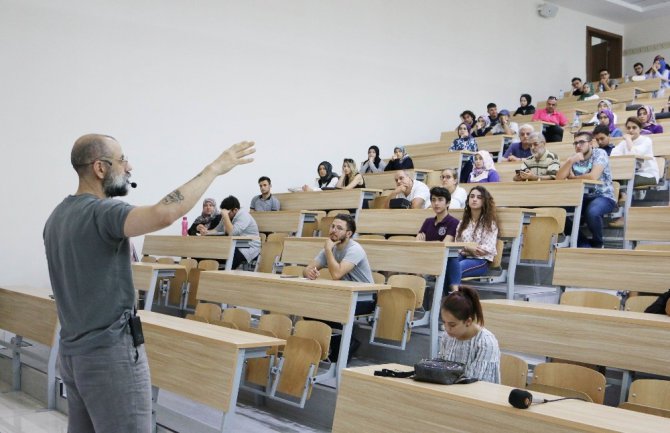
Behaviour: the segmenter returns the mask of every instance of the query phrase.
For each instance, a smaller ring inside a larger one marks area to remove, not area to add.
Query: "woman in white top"
[[[332,164],[327,161],[322,161],[318,167],[318,173],[319,177],[317,178],[313,187],[311,187],[305,184],[302,188],[303,191],[309,191],[327,189],[334,189],[337,185],[340,176],[332,171]]]
[[[442,337],[439,350],[439,357],[450,361],[463,363],[465,367],[464,376],[493,383],[500,383],[500,351],[496,337],[484,327],[484,320],[482,307],[476,290],[466,286],[461,286],[458,291],[453,292],[442,300],[441,307],[441,315],[445,328],[445,333]]]
[[[623,135],[624,141],[620,142],[612,151],[610,156],[625,155],[632,155],[649,157],[643,161],[638,161],[635,172],[634,186],[654,185],[658,184],[659,174],[658,166],[654,157],[652,140],[649,135],[641,135],[642,125],[637,117],[629,117],[626,122],[626,127],[627,133]]]
[[[440,176],[442,187],[446,188],[451,195],[451,200],[449,205],[449,209],[461,209],[465,207],[465,203],[467,199],[467,194],[466,190],[458,185],[458,178],[456,170],[448,168],[442,171]]]

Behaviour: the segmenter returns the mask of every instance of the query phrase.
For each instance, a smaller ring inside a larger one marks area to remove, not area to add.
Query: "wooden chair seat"
[[[528,370],[528,363],[521,358],[513,355],[502,353],[500,357],[500,368],[501,384],[517,388],[526,388],[527,384]]]
[[[410,288],[415,294],[415,309],[420,309],[423,305],[425,292],[426,282],[425,278],[416,275],[402,274],[396,274],[388,278],[387,284],[393,287],[402,288]]]
[[[296,265],[285,265],[282,270],[282,275],[294,275],[302,278],[305,267],[306,266]]]
[[[311,393],[312,386],[311,382],[307,385],[310,368],[314,369],[312,375],[315,375],[316,371],[322,351],[321,345],[315,339],[296,336],[291,336],[287,339],[287,343],[283,355],[283,361],[281,370],[276,387],[276,391],[297,398],[302,398],[306,385],[308,387],[306,397],[308,398]]]
[[[251,316],[249,311],[245,309],[241,308],[228,308],[223,311],[222,316],[222,321],[234,324],[236,328],[244,331],[248,331],[251,327]]]
[[[585,400],[585,401],[593,403],[592,399],[589,395],[584,392],[571,389],[548,385],[532,383],[527,386],[528,390],[551,394],[562,397],[576,398]]]
[[[374,338],[401,342],[404,338],[408,343],[411,333],[411,328],[407,322],[413,319],[416,300],[416,296],[413,290],[407,288],[393,287],[389,290],[380,291],[377,298],[377,307],[379,310],[379,314],[376,319]]]
[[[324,360],[328,358],[330,347],[330,343],[332,332],[332,328],[326,324],[322,322],[311,320],[300,320],[295,324],[294,333],[295,336],[312,339],[316,341],[321,346],[320,360]]]
[[[264,273],[274,273],[274,271],[281,255],[283,247],[283,242],[277,241],[268,241],[262,244],[258,265],[256,271]]]
[[[670,410],[670,380],[646,379],[638,379],[633,382],[629,391],[628,402],[668,410]]]
[[[265,314],[260,317],[258,325],[258,329],[271,332],[277,336],[277,338],[286,339],[291,335],[293,325],[291,319],[287,316],[283,314],[272,313],[268,314]]]
[[[221,320],[210,320],[209,323],[213,325],[219,326],[231,329],[239,329],[235,323],[229,322]]]
[[[532,384],[546,385],[583,392],[590,397],[592,401],[599,404],[603,404],[606,383],[606,379],[604,375],[594,370],[582,366],[563,363],[542,363],[535,366],[532,382]]]
[[[195,316],[201,317],[210,323],[214,320],[220,320],[222,311],[221,312],[221,308],[218,304],[201,302],[196,305],[195,312]]]
[[[188,275],[188,287],[187,306],[193,306],[197,304],[197,292],[199,283],[200,275],[202,271],[213,270],[218,270],[219,263],[215,260],[209,259],[205,259],[207,260],[202,260],[197,264],[197,268],[192,268]]]
[[[657,298],[657,296],[640,295],[636,296],[631,296],[626,300],[624,309],[627,311],[644,312],[646,308],[650,306]]]
[[[247,359],[246,364],[245,380],[256,385],[268,387],[270,384],[270,374],[272,365],[271,364],[271,355],[275,361],[279,353],[278,349],[276,346],[269,349],[266,353],[268,357]],[[256,328],[252,328],[247,331],[257,334],[277,338],[277,335],[272,331]]]
[[[587,290],[575,290],[573,291],[567,291],[562,294],[559,303],[563,305],[568,305],[615,310],[620,310],[621,301],[619,297],[615,295],[607,293]]]
[[[530,224],[523,227],[523,246],[521,250],[521,260],[547,262],[551,261],[553,249],[559,235],[563,230],[559,225],[558,221],[552,216],[536,216],[531,219]]]

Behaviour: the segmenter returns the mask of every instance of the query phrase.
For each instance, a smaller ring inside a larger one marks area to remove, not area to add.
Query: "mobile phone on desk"
[[[297,275],[284,274],[280,274],[280,278],[299,278],[299,276]]]

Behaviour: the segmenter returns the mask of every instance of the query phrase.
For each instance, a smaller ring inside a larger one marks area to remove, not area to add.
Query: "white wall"
[[[562,8],[556,19],[538,18],[535,0],[504,2],[485,0],[476,2],[351,0],[239,0],[92,1],[5,0],[0,3],[0,114],[3,121],[0,137],[5,166],[1,173],[4,203],[0,237],[0,284],[49,285],[41,235],[43,225],[53,207],[76,188],[76,177],[68,162],[72,141],[86,132],[103,132],[117,137],[134,166],[133,178],[140,186],[126,199],[133,204],[153,203],[194,175],[229,143],[253,138],[259,147],[256,162],[216,181],[206,194],[218,198],[235,193],[245,206],[256,191],[256,178],[269,174],[277,192],[314,178],[319,160],[331,160],[338,169],[343,156],[363,160],[368,146],[376,143],[388,157],[394,145],[438,140],[440,131],[455,127],[462,109],[484,112],[486,103],[496,101],[500,108],[516,109],[519,93],[531,93],[536,101],[568,87],[571,76],[584,74],[586,25],[622,35],[623,26]],[[164,232],[179,233],[177,223]],[[197,210],[189,213],[189,221],[199,214]]]
[[[663,55],[666,61],[670,61],[670,35],[667,30],[669,18],[666,16],[651,20],[625,25],[624,54],[624,71],[633,76],[633,65],[637,62],[642,62],[646,70],[652,65],[654,57],[659,54]],[[636,52],[626,53],[626,50],[633,50]],[[661,47],[652,48],[658,45]],[[638,49],[642,49],[640,53]]]

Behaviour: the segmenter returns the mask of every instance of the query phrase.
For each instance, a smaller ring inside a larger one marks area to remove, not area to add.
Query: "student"
[[[473,112],[469,110],[464,110],[460,115],[461,122],[466,124],[467,125],[469,130],[473,128],[475,124],[475,120],[476,116]],[[458,128],[457,126],[457,130],[458,132]]]
[[[609,127],[604,125],[599,125],[594,128],[593,132],[593,136],[599,148],[605,151],[609,157],[614,147],[614,146],[611,142]]]
[[[499,182],[500,178],[498,173],[495,168],[492,156],[488,151],[480,150],[474,155],[474,166],[472,171],[470,174],[468,182],[471,183],[482,183]]]
[[[411,204],[411,209],[424,209],[430,207],[430,196],[429,189],[426,184],[411,177],[408,172],[404,170],[400,170],[395,175],[396,189],[389,195],[389,199],[394,198],[400,198],[408,200]]]
[[[593,136],[590,132],[581,131],[576,134],[574,140],[575,154],[567,158],[556,174],[556,179],[586,179],[597,180],[602,183],[594,185],[594,191],[584,195],[583,200],[582,213],[593,239],[589,240],[579,231],[578,247],[602,248],[604,244],[603,239],[603,216],[613,211],[617,205],[613,193],[612,179],[609,164],[609,159],[605,151],[599,148],[592,148]],[[566,221],[565,233],[570,233],[572,229],[572,218],[568,217]]]
[[[480,115],[475,123],[475,124],[471,130],[471,135],[474,137],[480,137],[488,135],[492,128],[488,115]]]
[[[520,97],[520,106],[516,110],[513,116],[535,114],[535,107],[531,104],[532,100],[531,95],[527,94],[522,94]]]
[[[531,156],[523,160],[520,169],[514,177],[514,181],[531,181],[554,180],[560,165],[559,159],[556,154],[547,150],[545,137],[540,132],[533,132],[529,138],[529,142],[532,152]]]
[[[520,137],[520,141],[516,142],[512,142],[503,155],[503,161],[519,161],[532,156],[532,152],[529,140],[529,138],[534,131],[533,125],[528,124],[523,124],[519,129],[518,137]]]
[[[221,203],[221,222],[212,230],[208,230],[203,226],[198,227],[199,232],[203,235],[217,235],[224,234],[228,236],[259,236],[259,230],[256,222],[249,212],[240,208],[240,202],[235,196],[227,196]],[[257,257],[260,251],[261,244],[259,240],[255,240],[250,242],[247,248],[235,248],[232,266],[233,271],[243,263],[249,263]]]
[[[596,111],[591,119],[587,122],[582,124],[582,126],[598,125],[599,123],[598,115],[600,111],[607,110],[611,111],[613,114],[613,120],[612,124],[616,125],[618,122],[618,117],[616,113],[614,113],[613,108],[611,101],[603,99],[598,102]]]
[[[476,140],[471,133],[473,130],[464,122],[458,126],[457,131],[458,137],[454,139],[449,149],[449,152],[457,152],[462,151],[477,152],[478,149]],[[461,182],[467,182],[468,178],[473,166],[473,156],[469,155],[467,156],[463,155],[463,165],[461,171]],[[484,121],[482,117],[476,122],[480,125]]]
[[[202,206],[202,214],[196,218],[188,230],[188,234],[195,237],[198,233],[197,227],[200,225],[206,226],[208,229],[212,229],[218,225],[221,219],[221,215],[217,207],[216,199],[210,198],[204,198]]]
[[[451,198],[449,209],[461,209],[465,207],[465,203],[467,199],[467,192],[459,184],[459,180],[457,172],[455,169],[447,168],[442,171],[440,176],[442,187],[449,191]]]
[[[652,105],[646,105],[641,107],[637,111],[637,117],[642,125],[642,134],[659,134],[664,132],[663,127],[656,123],[656,119]]]
[[[365,183],[363,177],[358,171],[355,164],[354,160],[349,158],[345,158],[343,162],[342,169],[342,175],[339,179],[336,186],[339,189],[344,189],[365,188]]]
[[[599,99],[599,97],[595,92],[592,84],[588,82],[584,83],[582,93],[577,100],[582,101],[586,101],[595,100]]]
[[[563,129],[567,124],[567,119],[563,113],[557,110],[557,98],[554,96],[549,96],[546,103],[546,108],[537,110],[533,116],[531,121],[540,121],[545,123],[544,134],[548,142],[561,142],[563,135]]]
[[[631,78],[631,81],[641,81],[647,79],[647,78],[644,72],[644,67],[642,63],[638,62],[634,64],[634,74]]]
[[[319,165],[317,171],[319,177],[316,180],[315,186],[311,187],[305,184],[302,188],[302,191],[308,191],[328,189],[334,189],[336,186],[340,176],[332,171],[332,164],[327,161],[322,161]]]
[[[272,196],[271,191],[272,186],[270,178],[266,176],[263,176],[258,179],[258,183],[261,194],[252,198],[250,205],[250,210],[259,211],[280,211],[280,203],[278,199]]]
[[[614,138],[620,137],[624,136],[623,135],[622,131],[616,127],[614,119],[614,113],[607,109],[599,111],[597,114],[598,118],[598,126],[602,125],[607,127],[609,131],[609,135]]]
[[[610,74],[606,68],[602,68],[599,73],[600,81],[594,83],[597,87],[597,91],[600,92],[615,90],[618,86],[618,81],[610,78]]]
[[[362,162],[360,168],[360,173],[379,173],[384,171],[386,164],[380,157],[380,149],[374,145],[369,147],[368,152],[368,159]]]
[[[456,231],[459,221],[449,214],[448,210],[450,205],[451,196],[448,190],[442,187],[434,187],[430,189],[431,207],[435,213],[435,217],[427,218],[422,225],[416,237],[417,240],[428,241],[444,241],[451,242],[455,239]]]
[[[575,77],[571,79],[571,84],[573,88],[572,95],[575,96],[581,96],[583,92],[583,83],[580,77]]]
[[[495,203],[490,193],[482,186],[475,186],[470,191],[462,220],[458,225],[455,241],[473,243],[477,245],[464,248],[457,257],[448,258],[447,274],[444,288],[445,292],[457,289],[463,277],[469,277],[480,276],[486,273],[490,262],[492,262],[497,252],[498,223]]]
[[[500,383],[500,352],[498,342],[495,336],[484,327],[484,319],[482,307],[476,290],[466,286],[461,286],[458,290],[453,292],[444,298],[441,303],[441,316],[446,330],[441,339],[438,355],[442,359],[465,364],[465,377],[493,383]]]
[[[498,117],[498,122],[491,130],[491,135],[497,135],[501,134],[512,135],[512,142],[517,144],[520,140],[518,135],[519,131],[519,127],[517,123],[510,121],[510,112],[506,109],[504,109],[499,112]]]
[[[389,171],[401,170],[410,169],[414,168],[413,162],[410,156],[408,155],[404,146],[395,146],[393,155],[386,166],[384,170]]]
[[[629,117],[626,122],[627,133],[622,136],[624,140],[617,145],[611,152],[611,156],[622,155],[634,155],[648,158],[637,165],[635,172],[634,187],[658,184],[659,174],[658,166],[654,157],[653,146],[651,137],[647,135],[641,135],[641,122],[635,117]]]

